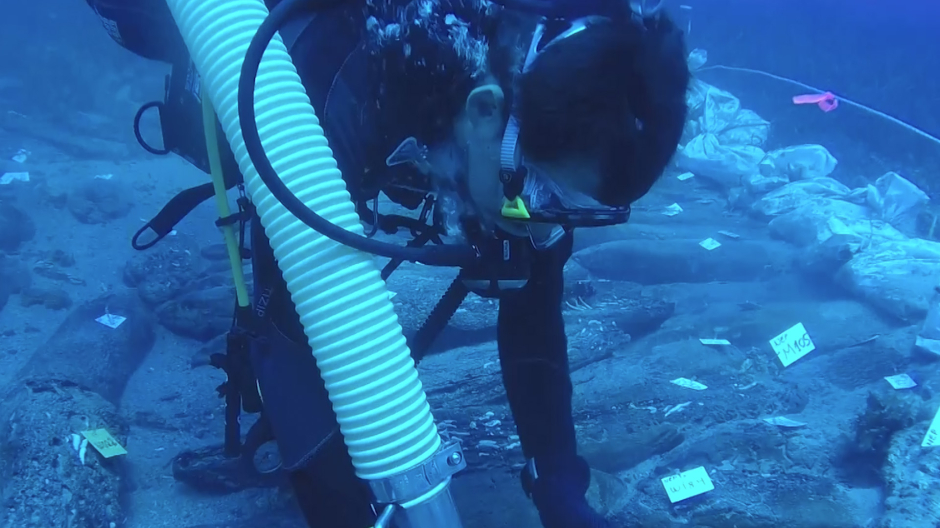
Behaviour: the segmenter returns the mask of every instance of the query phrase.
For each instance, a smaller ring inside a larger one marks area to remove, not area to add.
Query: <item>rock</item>
[[[591,474],[591,483],[586,495],[588,502],[597,512],[605,517],[615,512],[621,511],[627,505],[630,494],[626,484],[622,481],[613,475],[596,469],[592,469]]]
[[[784,432],[759,420],[741,420],[703,429],[666,455],[652,468],[636,471],[632,478],[636,491],[624,510],[615,516],[620,524],[648,528],[672,528],[678,525],[750,528],[775,528],[781,526],[816,528],[856,528],[866,522],[851,506],[851,499],[839,482],[819,472],[825,465],[825,450],[820,448],[828,440],[820,432],[804,428],[795,433]],[[662,477],[704,466],[716,490],[670,505],[661,481]]]
[[[197,290],[181,295],[174,299],[166,302],[156,308],[156,312],[159,322],[168,329],[179,335],[202,341],[208,341],[228,331],[232,323],[233,308],[235,301],[235,291],[233,286],[222,286],[203,290]]]
[[[32,287],[25,290],[21,293],[20,301],[23,306],[31,306],[40,305],[52,310],[63,310],[72,307],[72,300],[68,292],[60,288],[42,288]]]
[[[856,391],[863,388],[889,388],[884,376],[906,371],[913,363],[912,354],[916,331],[912,326],[893,330],[884,330],[880,334],[873,328],[868,329],[869,337],[858,336],[859,332],[855,332],[857,341],[853,343],[846,340],[833,340],[831,332],[819,335],[819,342],[823,343],[813,354],[819,353],[815,356],[807,356],[786,368],[782,375],[782,379],[798,383],[803,379],[819,379],[834,387],[848,391]],[[858,321],[866,321],[863,317]]]
[[[575,308],[565,307],[566,329],[569,342],[569,363],[572,371],[576,372],[609,358],[612,351],[625,347],[632,339],[627,328],[620,327],[622,323],[639,335],[652,332],[670,316],[673,305],[656,298],[631,294],[631,286],[600,283],[594,302]],[[501,404],[505,398],[494,331],[492,337],[484,343],[451,348],[445,352],[425,358],[419,365],[422,382],[430,398],[434,399],[436,407],[462,409],[471,406]],[[495,305],[491,310],[495,313]]]
[[[925,448],[921,446],[931,417],[927,417],[918,424],[892,436],[890,447],[883,469],[883,478],[885,483],[886,495],[884,502],[884,511],[880,527],[887,528],[920,528],[940,525],[940,511],[936,508],[940,501],[940,488],[930,484],[936,481],[936,474],[940,467],[940,451],[936,448]]]
[[[304,520],[301,514],[294,508],[285,508],[281,509],[272,509],[256,516],[246,518],[240,515],[230,520],[188,526],[187,528],[256,528],[260,526],[267,528],[308,528],[308,524]]]
[[[207,260],[212,261],[228,261],[228,253],[226,244],[222,243],[200,247],[200,255]]]
[[[0,253],[0,311],[5,306],[11,294],[18,293],[31,285],[32,277],[27,267],[18,259]]]
[[[852,293],[888,314],[908,323],[919,323],[925,318],[930,298],[933,294],[935,286],[940,283],[940,243],[917,239],[901,241],[886,241],[869,248],[857,255],[839,270],[837,282]]]
[[[33,239],[36,233],[36,227],[31,217],[26,213],[11,205],[4,203],[0,210],[0,251],[13,252],[17,251],[22,244]]]
[[[736,303],[721,303],[715,298],[703,309],[678,314],[665,324],[662,332],[649,338],[659,340],[645,345],[654,346],[668,339],[668,342],[688,339],[711,338],[722,338],[730,340],[734,346],[742,350],[758,348],[771,364],[780,365],[769,345],[769,340],[801,321],[818,349],[798,362],[812,362],[820,355],[847,347],[854,346],[875,336],[885,336],[902,327],[892,318],[884,317],[882,313],[866,304],[852,299],[832,300],[817,300],[808,305],[805,298],[788,302],[768,302],[756,310],[744,310]],[[679,297],[676,301],[680,306],[690,301]],[[787,368],[793,369],[798,363]]]
[[[796,267],[808,276],[822,278],[831,279],[842,266],[851,260],[858,251],[860,247],[855,237],[846,234],[832,235],[826,240],[804,248],[796,255]]]
[[[875,486],[881,483],[882,474],[893,446],[892,440],[894,436],[911,427],[916,420],[918,407],[922,407],[924,402],[910,391],[895,391],[888,387],[883,386],[880,391],[869,392],[864,411],[856,418],[853,438],[845,445],[845,454],[840,466],[847,479],[868,486]]]
[[[123,277],[126,285],[137,289],[141,299],[149,305],[156,306],[179,295],[197,275],[196,258],[193,254],[195,247],[183,237],[172,237],[163,240],[151,249],[137,253],[126,262]]]
[[[431,268],[423,266],[404,265],[388,279],[388,289],[396,294],[391,298],[405,335],[410,337],[421,327],[457,273],[452,270]],[[496,301],[470,294],[432,345],[431,352],[436,353],[441,351],[495,340],[495,333],[498,305]]]
[[[105,429],[120,445],[127,445],[128,424],[117,411],[117,405],[130,376],[139,366],[154,344],[152,322],[135,294],[112,294],[76,307],[47,342],[40,347],[14,379],[10,389],[0,401],[0,450],[5,454],[0,461],[0,493],[4,498],[4,518],[8,527],[41,528],[53,526],[108,526],[124,523],[123,457],[105,459],[93,447],[86,444],[87,453],[76,450],[73,441],[80,446],[82,431]],[[119,327],[113,329],[94,320],[109,311],[127,318]]]
[[[127,380],[153,346],[155,338],[152,318],[142,304],[129,292],[121,295],[110,294],[75,308],[47,342],[36,351],[19,375],[21,379],[63,380],[95,393],[116,404]],[[106,314],[125,317],[125,321],[117,328],[111,328],[95,320]]]
[[[609,320],[615,325],[617,329],[629,335],[634,339],[642,337],[652,333],[659,329],[675,312],[675,303],[651,297],[644,298],[640,297],[624,297],[612,302],[609,306],[616,305],[617,308],[614,315],[610,316]]]
[[[196,368],[211,365],[211,356],[214,354],[225,354],[227,349],[227,334],[221,334],[205,342],[198,351],[191,356],[190,364],[191,368]]]
[[[123,218],[131,210],[131,203],[128,199],[130,192],[124,185],[113,179],[100,179],[96,178],[76,185],[75,189],[68,195],[68,207],[73,216],[80,222],[86,224],[103,224],[113,220]]]
[[[700,240],[672,239],[663,241],[624,240],[605,243],[578,251],[573,256],[573,260],[589,271],[595,278],[616,281],[629,281],[645,285],[673,283],[690,283],[720,281],[751,281],[766,276],[776,257],[764,244],[741,240],[726,243],[711,252],[699,246]]]
[[[631,469],[653,457],[666,453],[682,444],[685,439],[677,424],[651,424],[633,431],[624,431],[617,434],[616,441],[596,442],[583,442],[579,447],[579,452],[593,468],[611,473],[617,473]]]

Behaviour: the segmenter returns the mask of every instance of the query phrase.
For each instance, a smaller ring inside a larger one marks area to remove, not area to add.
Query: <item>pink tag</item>
[[[830,92],[826,92],[821,94],[811,94],[794,96],[792,100],[794,104],[815,104],[824,112],[829,112],[836,109],[838,106],[838,99]]]

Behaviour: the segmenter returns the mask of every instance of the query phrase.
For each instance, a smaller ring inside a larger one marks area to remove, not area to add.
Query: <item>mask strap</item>
[[[521,160],[517,157],[518,147],[518,138],[520,130],[519,121],[515,116],[510,115],[509,119],[505,128],[503,135],[500,152],[500,157],[501,179],[506,180],[502,173],[509,172],[514,172],[518,170]]]

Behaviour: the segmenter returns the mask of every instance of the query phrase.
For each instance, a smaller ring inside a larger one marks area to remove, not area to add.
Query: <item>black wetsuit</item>
[[[312,528],[368,528],[374,521],[368,489],[357,479],[304,332],[258,218],[250,224],[255,300],[262,338],[253,344],[252,361],[264,401],[264,411],[278,443],[284,468],[289,471],[307,521]],[[572,242],[570,234],[548,250],[535,252],[529,282],[524,288],[504,294],[500,300],[497,331],[499,355],[507,394],[526,458],[536,458],[540,479],[560,483],[545,493],[535,492],[536,505],[563,502],[568,495],[583,498],[589,479],[587,467],[577,456],[571,405],[571,385],[562,312],[563,268],[570,255]],[[365,27],[360,7],[350,6],[298,20],[280,32],[290,52],[352,195],[367,169],[384,164],[390,137],[377,137],[369,90],[378,80],[360,41]],[[173,62],[187,55],[163,0],[88,0],[110,32],[115,24],[122,29],[118,42],[146,58]]]
[[[529,282],[523,289],[505,294],[500,298],[497,331],[499,355],[507,394],[526,458],[536,458],[541,473],[556,472],[571,473],[576,493],[583,493],[587,486],[586,470],[576,459],[576,446],[571,404],[572,387],[569,374],[566,338],[562,314],[563,268],[571,253],[571,235],[548,250],[535,253]],[[313,452],[337,426],[321,383],[314,390],[309,381],[318,377],[297,316],[261,229],[252,229],[256,291],[270,295],[267,321],[293,344],[255,361],[262,392],[287,467],[295,472],[294,482],[307,492],[300,496],[309,523],[316,528],[364,528],[372,524],[355,518],[350,522],[335,515],[336,504],[360,501],[367,508],[367,499],[359,494],[361,488],[337,473],[353,471],[338,434],[327,446],[342,456],[313,457]],[[357,49],[359,35],[341,35],[339,29],[351,14],[338,10],[313,20],[289,48],[344,176],[363,173],[368,159],[385,159],[389,152],[368,152],[371,145],[384,143],[373,138],[364,93],[355,93],[368,87],[368,56]],[[303,375],[294,363],[298,362],[309,362]],[[267,385],[276,385],[280,398],[272,395]],[[284,383],[287,376],[297,379],[296,383]],[[335,495],[346,493],[353,497],[343,499]],[[336,489],[340,482],[349,489]]]

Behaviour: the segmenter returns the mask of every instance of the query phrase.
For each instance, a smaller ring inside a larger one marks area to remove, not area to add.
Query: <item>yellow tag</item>
[[[504,199],[503,206],[501,212],[502,216],[506,218],[519,219],[530,219],[530,215],[521,197],[517,197],[512,200]]]
[[[126,449],[118,443],[106,429],[96,429],[94,430],[88,430],[81,433],[96,450],[105,458],[110,458],[116,456],[128,454]]]

